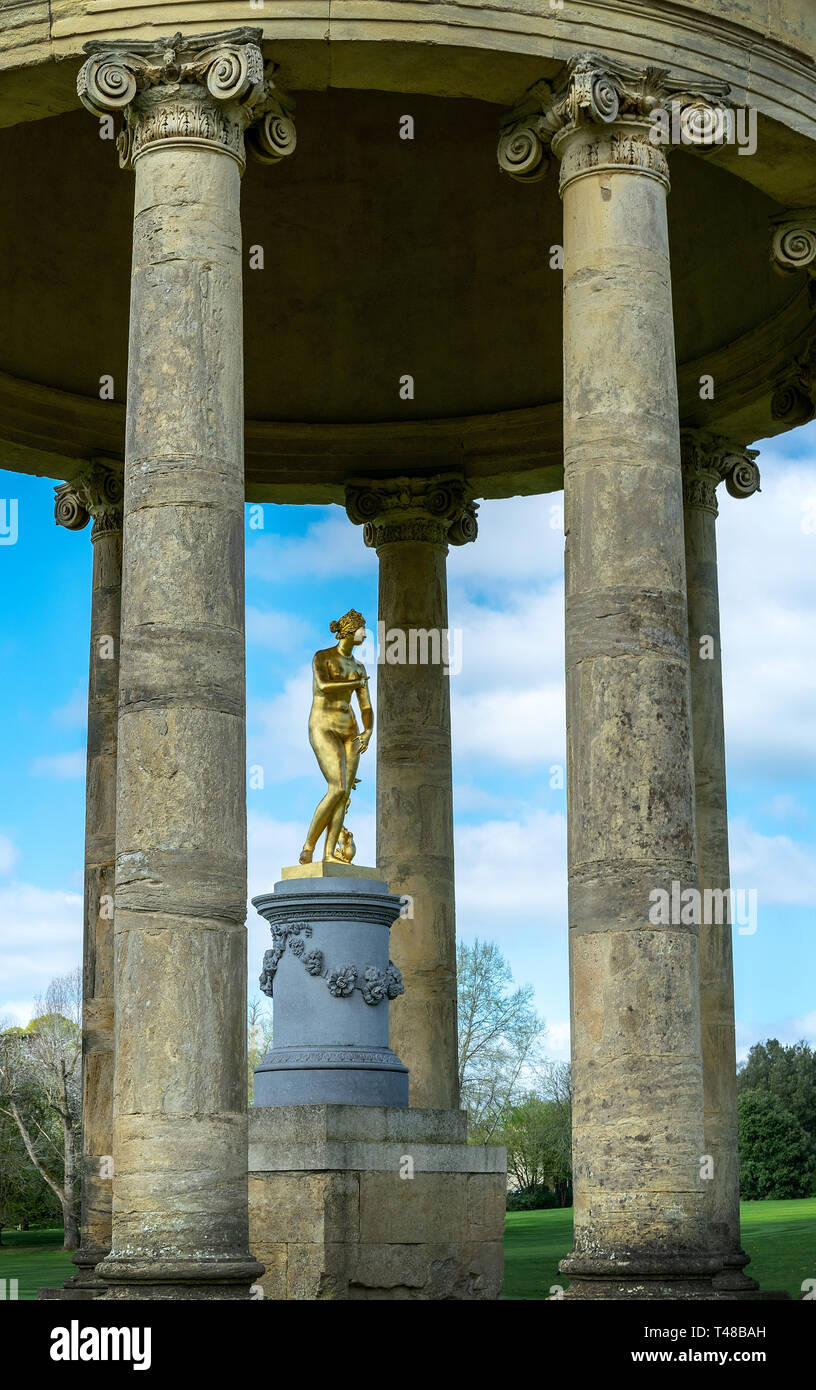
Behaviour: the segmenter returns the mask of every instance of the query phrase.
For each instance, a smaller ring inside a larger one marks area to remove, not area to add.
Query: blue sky
[[[568,1056],[565,796],[551,770],[564,762],[562,495],[481,504],[479,541],[449,554],[450,624],[462,631],[463,670],[452,678],[458,923],[461,936],[494,938],[510,962],[517,983],[531,981],[548,1028],[546,1050],[552,1058]],[[758,891],[758,929],[754,935],[734,934],[738,1048],[765,1036],[816,1041],[816,605],[816,423],[760,447],[762,493],[737,502],[720,489],[719,547],[733,886]],[[18,501],[18,540],[0,549],[0,711],[5,743],[0,775],[0,1016],[25,1021],[52,976],[70,969],[81,957],[85,713],[91,550],[89,531],[71,534],[54,526],[52,482],[2,473],[0,499]],[[248,791],[251,895],[272,888],[282,864],[295,862],[322,785],[306,734],[312,653],[329,642],[328,622],[354,605],[376,626],[377,561],[339,507],[269,507],[247,511],[248,767],[263,769],[263,787]],[[374,863],[374,752],[372,745],[349,818],[361,863]],[[252,982],[260,967],[268,929],[250,907],[249,970]]]

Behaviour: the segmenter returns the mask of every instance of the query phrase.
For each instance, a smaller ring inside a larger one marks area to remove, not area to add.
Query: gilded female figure
[[[309,739],[329,788],[314,813],[300,859],[301,864],[311,863],[318,839],[325,829],[326,837],[323,860],[333,862],[349,862],[353,852],[347,846],[352,842],[349,832],[343,830],[343,823],[351,792],[356,784],[356,773],[360,756],[368,749],[374,721],[365,668],[352,654],[354,647],[361,645],[365,637],[365,620],[357,610],[351,610],[330,625],[330,631],[338,636],[337,645],[317,652],[313,660],[313,699],[309,722]],[[350,703],[356,691],[364,730],[360,731]]]

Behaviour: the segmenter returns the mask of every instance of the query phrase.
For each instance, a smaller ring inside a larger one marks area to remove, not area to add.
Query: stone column
[[[405,991],[391,1006],[391,1046],[410,1071],[410,1106],[454,1110],[459,1105],[454,871],[446,560],[448,544],[462,544],[477,537],[476,510],[461,476],[446,474],[423,479],[359,480],[348,484],[345,499],[351,521],[364,525],[364,542],[376,549],[379,561],[379,656],[377,686],[377,863],[392,892],[409,898],[406,917],[395,921],[391,933],[393,959],[404,977]]]
[[[741,1273],[749,1258],[741,1248],[740,1226],[735,1035],[731,913],[724,908],[730,887],[720,628],[716,540],[717,486],[724,478],[729,494],[745,498],[759,489],[756,451],[735,450],[727,441],[704,434],[686,433],[682,436],[689,641],[691,668],[698,872],[704,907],[700,929],[700,995],[705,1116],[705,1151],[713,1160],[713,1174],[705,1183],[709,1249],[723,1259],[724,1273],[715,1280],[717,1289],[752,1291],[759,1285]]]
[[[701,1158],[704,1153],[699,997],[699,926],[672,908],[682,893],[697,888],[682,486],[666,204],[669,166],[649,115],[670,98],[700,105],[699,93],[682,98],[662,73],[637,72],[588,54],[568,64],[566,85],[537,113],[504,130],[499,159],[523,164],[526,177],[540,175],[548,145],[559,159],[564,218],[564,413],[567,748],[569,911],[573,1083],[574,1251],[561,1265],[572,1298],[653,1299],[705,1297],[720,1262],[707,1251]]]
[[[118,746],[115,941],[115,1052],[113,1231],[111,1254],[98,1269],[112,1299],[244,1299],[262,1270],[248,1249],[246,1077],[246,892],[243,376],[239,189],[244,160],[244,129],[256,119],[270,159],[294,144],[293,129],[265,83],[257,29],[202,38],[88,45],[77,88],[85,106],[98,115],[124,110],[119,158],[136,172],[127,406]]]
[[[79,1271],[65,1284],[65,1288],[100,1288],[93,1269],[109,1252],[111,1240],[111,1160],[113,1144],[113,915],[116,818],[117,720],[122,552],[122,473],[96,461],[73,482],[56,489],[55,520],[69,530],[82,530],[92,518],[93,563],[88,703],[83,938],[81,1236],[81,1245],[71,1258]]]

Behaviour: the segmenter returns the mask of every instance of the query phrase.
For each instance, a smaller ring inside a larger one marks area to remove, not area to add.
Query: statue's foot
[[[299,857],[299,863],[302,865],[313,863],[313,851],[305,846]]]

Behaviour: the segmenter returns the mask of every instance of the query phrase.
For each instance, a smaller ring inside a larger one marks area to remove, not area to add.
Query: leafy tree
[[[511,970],[495,942],[477,940],[470,946],[460,943],[457,954],[459,1038],[458,1059],[459,1083],[462,1102],[468,1113],[470,1138],[487,1145],[496,1136],[510,1108],[520,1101],[535,1077],[544,1025],[532,1006],[533,988],[529,984],[514,990]]]
[[[809,1137],[797,1120],[775,1094],[759,1089],[742,1089],[738,1097],[739,1146],[740,1162],[740,1188],[742,1197],[747,1200],[800,1198],[816,1194],[816,1166]]]
[[[0,1035],[0,1113],[15,1123],[29,1161],[59,1202],[64,1220],[64,1249],[75,1249],[79,1242],[78,1207],[81,1100],[81,970],[75,969],[71,974],[53,979],[43,1000],[37,1000],[37,1015],[25,1029],[10,1028]]]
[[[19,1226],[26,1230],[31,1225],[49,1220],[53,1223],[60,1210],[54,1195],[30,1162],[17,1126],[8,1116],[0,1113],[0,1229]]]
[[[550,1143],[549,1108],[548,1103],[535,1094],[530,1094],[519,1103],[508,1109],[500,1133],[500,1140],[507,1150],[508,1174],[522,1192],[532,1192],[547,1187],[552,1167]]]
[[[775,1096],[794,1117],[816,1145],[816,1052],[804,1041],[788,1047],[783,1046],[774,1038],[753,1045],[745,1063],[738,1073],[738,1091],[759,1090]]]
[[[545,1070],[544,1094],[549,1106],[549,1132],[551,1179],[559,1208],[572,1204],[572,1092],[571,1068],[569,1063],[550,1063]]]
[[[530,1093],[506,1112],[499,1139],[507,1147],[508,1173],[524,1193],[535,1194],[549,1187],[555,1194],[555,1205],[568,1206],[572,1198],[571,1139],[571,1092],[569,1067],[565,1064],[551,1064],[548,1069],[542,1094]]]

